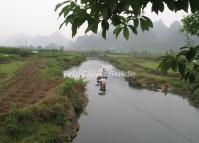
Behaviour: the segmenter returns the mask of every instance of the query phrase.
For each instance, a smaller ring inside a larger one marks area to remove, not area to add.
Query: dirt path
[[[4,113],[9,112],[9,111],[14,105],[18,107],[23,107],[30,104],[34,104],[35,103],[46,95],[49,90],[53,88],[61,82],[56,80],[55,81],[44,79],[39,78],[38,76],[38,72],[43,68],[44,68],[47,62],[46,60],[38,58],[31,58],[29,62],[21,69],[16,73],[16,77],[15,82],[12,83],[4,93],[1,93],[0,98],[0,113]]]

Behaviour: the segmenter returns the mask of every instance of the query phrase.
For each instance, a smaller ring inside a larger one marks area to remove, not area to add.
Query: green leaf
[[[194,73],[191,72],[189,75],[189,82],[192,83],[194,82],[196,78]]]
[[[149,27],[153,28],[153,22],[151,21],[152,20],[145,16],[142,16],[148,24],[149,26]]]
[[[187,81],[189,77],[190,73],[190,71],[186,72],[184,75],[184,79]]]
[[[175,2],[172,0],[168,0],[166,1],[165,1],[167,5],[168,8],[173,11],[174,9],[175,11]]]
[[[116,0],[108,0],[108,4],[110,9],[111,9],[111,12],[114,12],[116,9],[118,5],[118,1]]]
[[[188,6],[188,0],[180,0],[182,1],[177,1],[175,2],[176,10],[183,10],[187,12],[188,12],[188,8],[189,4]]]
[[[115,28],[113,32],[113,33],[116,37],[117,38],[123,28],[119,26]]]
[[[67,25],[67,24],[73,20],[74,15],[72,14],[68,16],[60,26],[59,29],[61,29],[65,23],[66,27]]]
[[[107,20],[103,20],[101,23],[102,31],[102,35],[105,40],[106,38],[106,32],[109,28],[109,24]]]
[[[102,32],[102,36],[105,40],[106,38],[106,30],[103,30]]]
[[[89,20],[88,23],[88,27],[85,32],[86,33],[91,30],[92,32],[97,33],[98,27],[98,21],[93,20]]]
[[[199,11],[199,0],[189,0],[190,5],[192,13],[197,12],[195,11]]]
[[[98,29],[98,23],[96,23],[92,25],[91,30],[92,32],[97,33]]]
[[[186,53],[186,57],[188,61],[192,61],[197,53],[197,52],[194,48],[190,48],[188,52]]]
[[[131,5],[132,8],[134,13],[135,13],[136,17],[138,15],[140,15],[142,6],[142,1],[140,0],[132,0]]]
[[[107,20],[103,20],[101,23],[102,30],[108,30],[109,28],[109,24]]]
[[[140,18],[140,23],[142,31],[149,30],[149,23],[146,22],[148,21],[144,20],[146,19]]]
[[[139,24],[139,22],[138,18],[136,18],[132,21],[134,22],[134,27],[137,28]]]
[[[132,32],[135,34],[137,34],[137,30],[134,26],[130,25],[127,26],[132,30]]]
[[[187,46],[184,46],[179,49],[181,50],[186,49],[190,47]]]
[[[77,31],[77,23],[75,21],[72,25],[72,37],[74,37],[76,35]]]
[[[163,12],[164,10],[164,5],[163,1],[161,1],[157,0],[159,1],[154,1],[154,3],[152,3],[152,11],[154,11],[157,15],[159,11]]]
[[[126,25],[123,29],[123,35],[127,41],[129,38],[129,31]]]
[[[179,62],[178,64],[178,68],[181,75],[183,77],[185,73],[186,68],[186,64]]]
[[[115,26],[119,25],[121,23],[120,18],[121,17],[117,15],[113,15],[112,18],[112,24]]]
[[[65,18],[66,17],[70,11],[70,7],[68,6],[67,6],[63,8],[59,14],[59,18],[63,13]]]
[[[66,3],[70,2],[69,1],[65,1],[65,2],[60,3],[56,5],[55,10],[56,11],[63,5]]]
[[[102,7],[102,15],[105,20],[108,16],[108,10],[106,6]]]
[[[59,28],[60,30],[62,28],[65,23],[65,19],[64,22],[63,21]]]

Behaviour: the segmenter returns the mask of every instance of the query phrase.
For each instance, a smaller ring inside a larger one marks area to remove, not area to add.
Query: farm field
[[[26,56],[21,56],[20,53],[23,49],[16,50],[12,53],[10,48],[8,51],[0,49],[1,54],[17,54],[17,59],[8,59],[0,64],[0,88],[0,118],[1,116],[0,125],[1,126],[0,133],[0,139],[5,143],[10,143],[15,142],[19,143],[24,142],[35,142],[62,141],[64,140],[69,142],[76,133],[76,129],[78,129],[78,124],[76,116],[81,113],[85,106],[86,106],[87,100],[86,96],[84,95],[85,85],[84,81],[80,80],[75,80],[68,78],[63,79],[63,73],[62,71],[73,66],[78,65],[85,60],[85,56],[81,53],[69,52],[71,53],[65,53],[57,51],[42,51],[37,54],[31,54],[31,51],[25,51],[29,54]],[[68,86],[72,83],[72,87]],[[74,94],[72,98],[70,94]],[[43,137],[39,135],[43,133]],[[68,89],[70,89],[70,93],[69,93]]]

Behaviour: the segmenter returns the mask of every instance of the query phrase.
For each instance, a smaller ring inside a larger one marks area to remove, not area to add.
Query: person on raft
[[[106,85],[107,81],[105,78],[103,78],[100,80],[101,86],[100,84],[101,87],[100,88],[101,90],[105,90],[106,89]]]
[[[101,74],[97,76],[97,83],[100,83],[101,78],[102,80],[102,75]]]

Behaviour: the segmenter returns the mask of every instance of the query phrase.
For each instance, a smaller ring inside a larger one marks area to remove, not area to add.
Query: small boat
[[[100,88],[101,91],[105,91],[107,89],[105,88]]]

